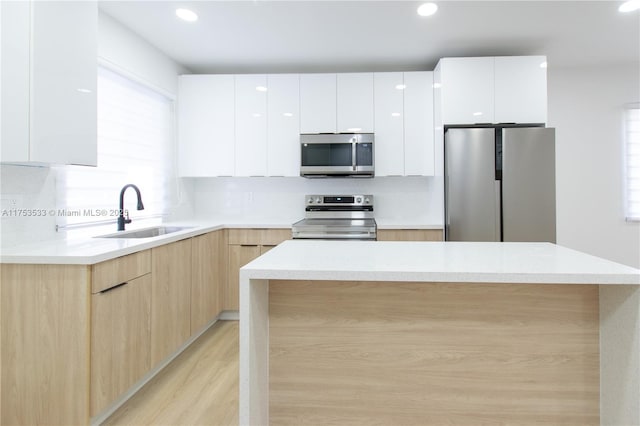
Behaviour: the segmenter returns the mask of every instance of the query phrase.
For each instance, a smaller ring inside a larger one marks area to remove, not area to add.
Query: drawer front
[[[151,272],[151,250],[147,250],[107,261],[92,266],[92,293],[96,293],[114,286],[134,279],[143,275]]]
[[[229,238],[228,243],[231,245],[276,245],[286,240],[291,239],[291,228],[279,228],[277,229],[229,229]]]
[[[228,229],[228,244],[233,245],[260,245],[260,230],[256,229]]]
[[[436,229],[399,229],[395,230],[377,230],[377,240],[380,241],[443,241],[443,231]]]
[[[292,232],[290,228],[284,228],[282,229],[264,229],[260,230],[261,236],[261,240],[260,244],[263,245],[274,246],[279,244],[287,240],[292,239]]]

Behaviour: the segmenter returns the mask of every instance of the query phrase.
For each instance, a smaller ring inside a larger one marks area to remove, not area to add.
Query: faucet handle
[[[124,223],[127,224],[131,223],[132,221],[129,216],[129,214],[128,210],[125,210],[124,212],[125,218]]]

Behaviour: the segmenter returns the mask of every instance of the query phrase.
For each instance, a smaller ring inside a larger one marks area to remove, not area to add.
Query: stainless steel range
[[[307,195],[305,202],[305,219],[292,224],[293,239],[317,239],[340,240],[376,240],[377,225],[373,216],[373,195]]]

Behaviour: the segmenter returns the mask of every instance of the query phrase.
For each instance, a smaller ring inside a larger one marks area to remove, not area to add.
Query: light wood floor
[[[220,321],[212,327],[102,424],[105,425],[127,425],[131,426],[154,425],[238,425],[238,394],[239,330],[237,321]]]

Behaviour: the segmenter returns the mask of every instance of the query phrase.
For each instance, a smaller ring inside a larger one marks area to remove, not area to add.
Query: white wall
[[[108,64],[116,70],[123,71],[129,76],[160,90],[170,97],[177,97],[177,75],[189,72],[132,32],[108,16],[100,12],[98,34],[98,55],[101,62]],[[56,181],[57,169],[8,165],[0,165],[0,209],[6,211],[13,208],[24,209],[42,209],[48,211],[56,208]],[[31,217],[1,215],[0,220],[0,247],[65,237],[64,232],[55,232],[55,216]],[[182,189],[176,177],[171,184],[172,194],[173,210],[190,210],[190,205],[182,200]],[[118,200],[114,199],[114,208]]]
[[[176,97],[178,89],[178,80],[175,76],[191,72],[177,63],[133,32],[105,13],[99,13],[98,54],[100,60],[114,65],[118,68],[138,77],[144,82],[164,91],[169,95]]]
[[[557,240],[558,244],[635,267],[640,269],[640,223],[625,222],[623,199],[623,168],[622,145],[623,139],[622,112],[625,104],[640,101],[640,66],[633,64],[560,69],[548,68],[548,92],[549,126],[556,128],[557,218]]]

